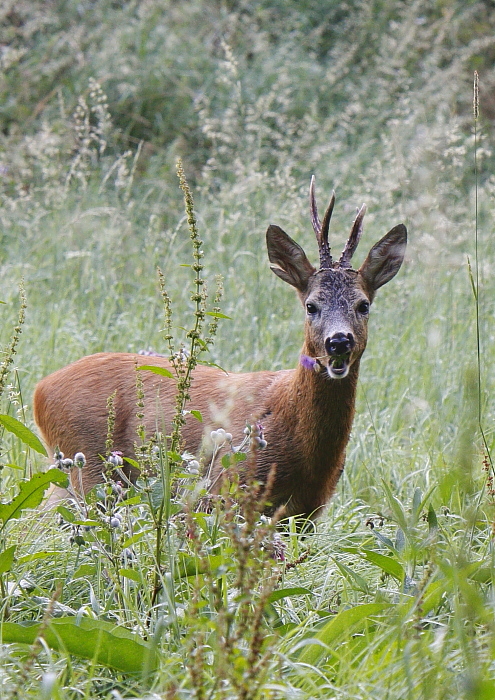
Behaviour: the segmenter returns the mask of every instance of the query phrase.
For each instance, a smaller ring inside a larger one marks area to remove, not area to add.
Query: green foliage
[[[52,484],[57,484],[63,486],[67,485],[67,475],[56,469],[52,469],[43,473],[35,474],[29,481],[21,482],[19,492],[10,502],[0,504],[0,519],[3,523],[2,530],[10,520],[20,518],[24,509],[28,508],[32,509],[37,507],[41,504],[46,490]]]
[[[30,623],[21,624],[4,622],[2,626],[2,642],[24,645],[33,645],[42,633],[46,643],[53,649],[69,653],[129,674],[146,675],[156,670],[158,660],[153,646],[143,643],[138,636],[112,624],[97,620],[66,618],[59,618],[50,622],[46,629],[42,629],[42,624]]]
[[[0,415],[0,422],[4,427],[4,428],[18,437],[22,442],[35,451],[46,456],[47,454],[45,449],[38,437],[22,423],[14,417],[7,415]]]
[[[355,625],[385,611],[390,606],[382,603],[373,603],[369,604],[359,605],[347,610],[343,610],[325,625],[315,636],[310,639],[311,644],[304,647],[303,651],[299,655],[298,661],[302,663],[314,665],[318,663],[321,657],[327,652],[338,642],[339,637],[353,629]]]

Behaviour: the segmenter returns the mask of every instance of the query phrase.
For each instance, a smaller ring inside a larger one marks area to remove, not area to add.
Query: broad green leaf
[[[438,528],[438,522],[437,517],[435,511],[433,507],[430,502],[428,509],[427,518],[430,533],[434,532],[439,529]]]
[[[413,521],[416,522],[419,516],[422,500],[422,492],[420,488],[416,487],[414,491],[412,503],[412,507]]]
[[[369,589],[368,582],[359,574],[343,563],[336,560],[334,560],[341,572],[344,576],[349,582],[353,588],[362,592],[369,595]]]
[[[195,338],[194,341],[195,343],[199,344],[203,352],[204,351],[208,351],[209,348],[208,347],[207,343],[200,338]]]
[[[96,566],[93,564],[81,564],[72,576],[72,580],[89,576],[93,576],[96,572]]]
[[[402,552],[404,550],[406,542],[405,534],[403,530],[399,527],[397,530],[396,534],[395,547],[398,552]]]
[[[143,499],[142,498],[141,494],[137,495],[120,502],[119,505],[121,507],[135,505],[141,503]]]
[[[142,530],[139,532],[133,535],[122,543],[122,547],[123,549],[127,548],[131,546],[143,538],[144,535],[154,531],[151,529],[148,530]]]
[[[47,452],[38,437],[20,421],[13,417],[5,414],[0,414],[0,423],[4,426],[6,430],[17,436],[22,442],[35,451],[47,457]]]
[[[311,638],[316,642],[312,644],[308,639],[308,645],[304,647],[298,658],[299,662],[313,665],[317,664],[321,657],[328,653],[326,647],[330,647],[343,634],[348,631],[353,626],[361,622],[390,608],[390,604],[386,603],[370,603],[357,606],[340,612]]]
[[[492,581],[495,574],[494,570],[491,566],[485,567],[481,566],[481,562],[476,562],[472,568],[472,571],[470,566],[466,572],[467,578],[475,581],[479,583],[488,583]]]
[[[408,531],[408,526],[406,514],[403,506],[401,502],[393,495],[391,490],[389,486],[386,481],[382,479],[382,484],[390,507],[395,517],[396,521],[405,533]]]
[[[4,550],[0,555],[0,575],[7,572],[11,569],[14,559],[15,552],[17,545],[13,545]]]
[[[123,568],[119,569],[119,575],[126,578],[130,579],[138,583],[142,583],[142,578],[138,571],[137,571],[133,569],[126,568]]]
[[[190,412],[198,421],[202,423],[203,422],[203,418],[201,412],[198,410],[191,410]]]
[[[375,564],[386,573],[393,576],[395,578],[400,582],[404,581],[405,572],[401,564],[391,557],[379,553],[372,550],[363,549],[361,552],[362,556],[372,563]]]
[[[360,549],[356,547],[343,547],[342,551],[358,555],[381,568],[384,572],[393,576],[401,582],[404,580],[405,572],[400,563],[394,558],[366,548]]]
[[[78,621],[74,617],[52,619],[44,630],[39,623],[20,623],[4,622],[1,629],[2,642],[32,645],[40,634],[50,648],[62,652],[66,651],[76,656],[94,661],[99,664],[134,675],[145,675],[158,666],[158,656],[156,650],[149,644],[144,642],[136,635],[123,628],[103,621],[84,618]]]
[[[165,368],[159,366],[151,365],[143,365],[136,368],[139,370],[149,371],[158,375],[173,379],[175,378],[172,372]]]
[[[246,453],[242,452],[229,452],[224,454],[221,460],[222,468],[227,469],[232,466],[247,459]]]
[[[231,317],[219,312],[205,312],[205,315],[212,316],[210,317],[221,319],[225,319],[232,320]]]
[[[44,473],[35,474],[29,481],[21,482],[19,492],[11,502],[0,504],[0,519],[5,525],[9,520],[19,518],[22,511],[27,508],[37,508],[42,502],[46,489],[53,483],[63,487],[67,485],[68,478],[67,475],[58,469],[54,468]]]
[[[129,457],[123,457],[124,462],[125,461],[132,466],[138,469],[140,469],[139,464],[137,461]]]
[[[375,537],[394,553],[396,554],[397,550],[394,544],[388,537],[384,536],[379,532],[375,529],[371,532]]]
[[[425,616],[432,610],[438,608],[444,595],[452,588],[452,582],[445,578],[429,583],[423,592],[422,596],[421,607],[422,614]]]
[[[64,506],[61,505],[57,507],[57,512],[62,516],[65,521],[72,524],[75,521],[76,517],[74,513],[71,510]]]
[[[164,499],[164,485],[162,481],[158,479],[152,483],[150,491],[150,499],[151,507],[155,513],[161,506]]]
[[[293,587],[273,591],[268,598],[268,603],[272,603],[277,601],[291,596],[306,595],[312,595],[312,591],[306,588],[302,587]]]
[[[180,554],[176,569],[176,578],[187,577],[205,573],[206,571],[210,571],[214,572],[225,564],[225,560],[223,556],[219,555],[215,555],[209,556],[206,560],[185,554]]]

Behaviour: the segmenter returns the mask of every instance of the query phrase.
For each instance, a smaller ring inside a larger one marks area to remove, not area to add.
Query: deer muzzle
[[[351,353],[356,344],[352,333],[347,333],[339,332],[325,340],[325,347],[328,357],[328,372],[331,377],[336,378],[342,378],[347,376],[349,370]]]

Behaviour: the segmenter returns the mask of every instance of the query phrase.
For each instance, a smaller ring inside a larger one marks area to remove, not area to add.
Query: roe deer
[[[273,465],[275,472],[270,497],[273,508],[285,503],[287,515],[303,514],[314,517],[330,499],[342,471],[354,413],[356,388],[361,355],[366,347],[368,315],[376,290],[394,277],[402,264],[408,234],[403,224],[396,225],[372,248],[359,270],[352,269],[351,262],[362,232],[365,204],[358,213],[339,261],[333,261],[328,242],[328,231],[335,200],[334,193],[321,223],[318,216],[312,177],[310,188],[311,219],[319,246],[320,268],[314,269],[300,246],[276,225],[269,225],[266,235],[268,254],[273,272],[296,289],[305,311],[304,344],[296,369],[227,374],[215,368],[200,365],[194,370],[191,391],[191,407],[203,413],[203,425],[189,414],[182,432],[184,448],[195,454],[208,443],[210,429],[221,427],[233,434],[235,444],[241,442],[246,424],[260,423],[267,445],[255,453],[257,478],[265,482]],[[101,481],[107,429],[107,398],[116,391],[113,445],[126,456],[133,457],[137,423],[135,366],[142,363],[142,355],[124,353],[100,353],[85,357],[46,377],[36,387],[34,398],[34,416],[47,445],[53,451],[57,445],[68,457],[81,450],[88,460],[82,471],[82,484],[85,492]],[[145,426],[150,435],[162,424],[169,430],[174,408],[175,381],[143,370]],[[160,356],[146,357],[146,364],[170,367],[168,360]],[[219,463],[213,466],[213,483],[223,469]],[[133,468],[127,468],[130,478],[136,478]],[[79,482],[77,478],[73,486],[78,491]]]

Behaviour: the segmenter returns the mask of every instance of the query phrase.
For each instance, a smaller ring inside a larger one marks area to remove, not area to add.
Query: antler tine
[[[310,207],[311,219],[318,243],[320,258],[320,268],[331,268],[332,260],[328,239],[329,226],[335,202],[335,192],[332,193],[332,197],[323,219],[321,223],[318,216],[315,193],[315,178],[313,174],[311,178],[309,196],[310,194]]]
[[[351,259],[357,247],[363,231],[363,221],[366,210],[366,206],[364,203],[358,211],[355,219],[347,242],[339,260],[339,267],[351,267]]]
[[[310,212],[312,225],[318,241],[320,244],[321,227],[321,223],[318,216],[315,194],[315,177],[316,176],[312,175],[310,183],[309,195],[310,201]]]
[[[328,245],[328,235],[330,222],[334,207],[335,203],[335,193],[333,190],[331,199],[324,216],[321,227],[321,232],[323,241]]]

